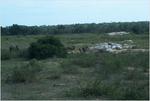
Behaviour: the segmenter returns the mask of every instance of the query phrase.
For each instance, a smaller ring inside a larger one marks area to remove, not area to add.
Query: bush
[[[6,82],[11,82],[15,83],[24,82],[31,82],[35,80],[36,80],[37,74],[37,73],[41,71],[42,70],[41,66],[42,68],[41,64],[36,60],[34,59],[32,60],[27,64],[23,66],[18,66],[14,67],[10,75],[7,77]]]
[[[74,97],[72,98],[78,97],[82,98],[86,98],[90,99],[89,98],[91,99],[107,95],[109,90],[107,86],[105,86],[105,85],[102,81],[98,80],[93,80],[91,81],[90,79],[89,81],[85,81],[85,82],[82,81],[80,85],[79,86],[79,87],[74,88],[69,90],[69,91],[66,92],[66,96],[69,97]]]
[[[81,92],[80,92],[83,97],[90,97],[97,96],[101,96],[102,94],[100,87],[100,82],[98,81],[94,81],[92,82],[88,82],[86,85],[81,88]]]
[[[14,58],[21,58],[19,57],[23,58],[27,58],[28,56],[28,51],[24,49],[16,50],[11,51],[7,49],[2,49],[1,52],[1,59],[4,60],[8,60]]]
[[[110,92],[108,96],[109,96],[111,100],[147,100],[149,99],[149,95],[148,90],[149,89],[148,85],[148,81],[143,83],[137,82],[132,82],[129,84],[123,85],[125,84],[121,84],[115,85],[117,84],[112,84],[109,86],[116,88],[111,90],[110,91]]]
[[[28,55],[28,50],[26,49],[20,49],[18,52],[18,57],[24,58],[28,58],[29,54]]]
[[[67,61],[63,61],[61,64],[62,72],[64,73],[71,74],[75,74],[79,72],[78,68],[80,67],[76,65],[75,65],[70,62],[70,60],[65,60]]]
[[[94,54],[80,54],[78,55],[71,61],[72,63],[81,67],[86,67],[84,68],[89,67],[94,67],[97,63],[98,59],[96,55]]]
[[[11,58],[11,54],[10,54],[9,50],[1,50],[1,59],[3,60],[7,60]]]
[[[45,68],[44,69],[42,73],[41,71],[42,77],[43,77],[47,79],[54,80],[60,79],[62,74],[62,72],[60,68],[53,65],[52,64],[52,69],[51,67]]]
[[[29,56],[30,58],[43,59],[56,56],[59,57],[65,57],[67,52],[66,51],[66,50],[61,42],[57,38],[50,36],[51,37],[46,37],[38,40],[37,42],[31,43],[31,44],[28,50],[29,52]]]
[[[49,79],[54,80],[62,78],[61,77],[61,73],[60,72],[56,72],[54,73],[50,73],[52,74],[48,77],[46,78]]]
[[[78,67],[88,68],[89,67],[93,67],[98,64],[99,60],[99,57],[97,57],[97,54],[94,54],[90,53],[92,54],[80,53],[82,54],[78,54],[68,55],[67,59],[68,60],[64,62],[68,62],[68,65],[74,65]]]
[[[79,87],[72,88],[70,89],[65,93],[67,97],[76,98],[85,98],[89,100],[90,99],[96,99],[100,97],[101,98],[105,98],[111,100],[147,100],[149,99],[149,95],[148,91],[149,87],[148,85],[148,81],[143,83],[133,82],[132,82],[129,84],[123,84],[119,81],[117,80],[113,82],[111,81],[102,81],[96,80],[90,81],[92,80],[83,82],[80,83],[83,83],[79,85]]]

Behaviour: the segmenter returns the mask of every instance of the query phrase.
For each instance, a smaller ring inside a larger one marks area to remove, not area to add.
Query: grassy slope
[[[5,83],[4,81],[11,71],[16,65],[22,65],[27,63],[29,61],[22,58],[13,58],[9,60],[2,60],[2,99],[90,99],[88,98],[95,99],[120,99],[124,98],[126,94],[122,94],[122,88],[126,87],[131,88],[135,83],[139,85],[132,87],[140,96],[141,91],[143,96],[139,98],[147,99],[148,93],[148,75],[145,74],[148,72],[148,53],[128,53],[115,56],[112,54],[103,54],[88,54],[70,55],[64,59],[60,59],[56,58],[52,59],[41,60],[44,64],[42,72],[36,76],[40,79],[38,81],[31,83],[27,83],[13,84]],[[119,36],[115,36],[111,37],[103,35],[97,35],[93,34],[83,35],[75,34],[73,35],[58,35],[55,37],[59,37],[66,46],[73,45],[77,45],[77,46],[96,43],[109,41],[118,42],[125,40],[133,40],[138,47],[139,48],[148,48],[148,35],[139,35]],[[84,92],[79,92],[73,89],[84,88],[90,86],[85,84],[89,83],[92,79],[98,79],[105,82],[110,87],[117,85],[119,89],[113,90],[108,90],[108,92],[114,92],[114,94],[104,94],[96,96],[89,96],[87,93],[86,96],[81,96]],[[39,35],[37,36],[2,36],[2,49],[8,49],[11,44],[17,44],[22,50],[28,47],[30,43],[43,36]],[[135,71],[128,71],[127,68],[130,67],[134,67]],[[139,95],[128,96],[126,95],[129,99],[135,97]],[[105,71],[110,75],[103,74],[103,71]],[[65,84],[61,86],[57,86],[56,84]],[[112,84],[115,82],[119,82],[119,84]],[[119,98],[120,95],[122,98]],[[69,92],[69,94],[66,93]],[[144,89],[139,89],[142,88]]]

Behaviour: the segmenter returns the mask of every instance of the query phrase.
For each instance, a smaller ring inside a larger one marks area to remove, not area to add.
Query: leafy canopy
[[[64,46],[59,39],[56,38],[51,36],[47,36],[49,37],[45,37],[40,39],[36,42],[32,43],[31,44],[28,50],[29,52],[29,57],[32,58],[41,59],[45,59],[51,57],[57,56],[58,57],[65,57],[67,52],[66,51],[65,47]]]

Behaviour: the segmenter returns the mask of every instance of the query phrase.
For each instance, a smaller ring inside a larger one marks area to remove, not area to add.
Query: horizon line
[[[36,25],[22,24],[14,24],[16,23],[9,25],[0,25],[0,27],[7,27],[15,25],[26,26],[52,26],[65,25],[70,25],[83,24],[96,24],[109,23],[124,23],[129,22],[127,23],[134,22],[150,22],[150,19],[149,21],[147,20],[141,20],[137,21],[115,21],[101,22],[89,22],[81,23],[83,22],[79,23],[81,22],[77,23],[70,23],[56,24],[43,24],[39,25],[41,24],[38,25],[34,24]]]

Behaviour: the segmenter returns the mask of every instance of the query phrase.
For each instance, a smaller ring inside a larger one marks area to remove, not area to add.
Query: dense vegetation
[[[15,66],[10,74],[6,79],[6,82],[9,83],[18,83],[27,82],[31,82],[36,81],[38,77],[37,78],[38,73],[42,70],[42,65],[41,64],[43,63],[39,63],[36,59],[34,59],[30,61],[29,62],[28,64],[19,66]]]
[[[86,24],[80,24],[64,25],[48,26],[42,25],[44,26],[28,26],[13,24],[15,25],[5,27],[1,27],[2,31],[2,35],[28,35],[45,34],[56,34],[79,33],[106,33],[110,32],[125,31],[137,34],[148,34],[149,30],[149,22],[147,21],[143,21],[139,22],[122,22],[104,23],[94,24],[96,23]]]
[[[109,100],[110,99],[119,99],[123,100],[124,99],[129,100],[134,99],[148,99],[148,88],[149,90],[148,83],[148,75],[144,73],[148,72],[148,52],[142,53],[138,52],[132,53],[134,52],[129,53],[117,54],[104,53],[92,54],[84,54],[76,55],[69,57],[67,63],[65,63],[65,71],[70,70],[67,72],[71,71],[69,67],[76,67],[70,72],[74,71],[74,74],[77,74],[81,72],[80,69],[81,68],[87,69],[86,73],[81,76],[83,81],[79,81],[78,87],[74,88],[74,87],[70,88],[70,91],[66,92],[66,96],[74,98],[83,97],[86,99],[92,99],[96,97],[101,99],[102,98],[107,96]]]
[[[52,37],[45,37],[40,39],[36,42],[31,43],[31,44],[28,50],[29,52],[29,56],[30,58],[43,59],[56,56],[57,57],[65,57],[66,53],[67,53],[65,48],[63,44],[61,43],[59,39],[56,38],[51,36]]]
[[[37,60],[35,59],[29,60],[26,56],[28,53],[28,48],[30,47],[31,43],[35,43],[42,39],[46,35],[10,35],[8,36],[2,36],[2,58],[1,56],[2,62],[1,68],[2,72],[1,78],[2,82],[1,87],[3,100],[25,100],[29,99],[34,100],[61,100],[77,99],[106,100],[124,100],[122,99],[129,100],[149,100],[149,52],[147,51],[139,52],[141,51],[127,51],[119,54],[103,52],[97,53],[88,53],[68,54],[66,57],[62,58],[57,57]],[[133,40],[134,44],[137,46],[136,49],[149,49],[149,34],[134,34],[111,36],[106,35],[89,33],[90,34],[84,33],[86,34],[73,34],[53,35],[57,38],[59,38],[62,43],[65,47],[70,46],[81,47],[93,45],[104,42],[113,42],[120,43],[126,40]],[[47,42],[45,39],[43,43]]]

